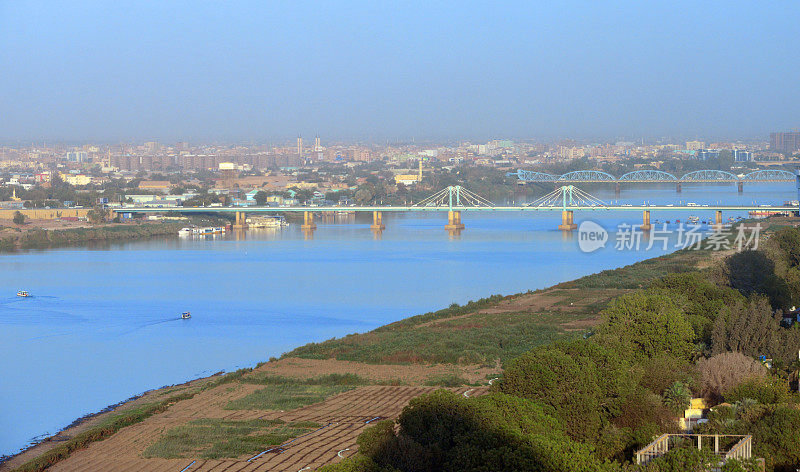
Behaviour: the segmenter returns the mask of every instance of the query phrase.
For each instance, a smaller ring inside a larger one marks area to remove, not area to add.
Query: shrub
[[[732,388],[724,397],[727,402],[735,402],[747,399],[754,400],[762,404],[775,404],[789,401],[790,397],[787,383],[781,379],[766,377],[758,377],[748,379]]]
[[[26,217],[19,211],[15,211],[17,212],[14,212],[12,220],[14,224],[20,225],[24,224]]]

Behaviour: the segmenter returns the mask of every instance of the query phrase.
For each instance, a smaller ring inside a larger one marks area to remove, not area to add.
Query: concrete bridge
[[[241,229],[247,228],[246,215],[262,213],[303,213],[302,230],[311,231],[316,230],[315,214],[341,212],[372,213],[373,219],[371,230],[383,231],[383,213],[410,212],[441,212],[447,214],[446,230],[459,231],[465,228],[461,218],[461,212],[561,212],[561,223],[557,228],[569,232],[578,226],[574,223],[574,212],[600,212],[621,211],[642,212],[642,230],[651,230],[651,212],[662,211],[693,213],[700,211],[715,211],[715,225],[723,225],[722,212],[760,211],[799,212],[798,206],[756,205],[609,205],[569,184],[560,188],[527,205],[504,206],[495,204],[459,186],[451,186],[414,205],[406,206],[337,206],[251,207],[134,207],[113,209],[119,213],[233,213],[235,217],[234,228]]]

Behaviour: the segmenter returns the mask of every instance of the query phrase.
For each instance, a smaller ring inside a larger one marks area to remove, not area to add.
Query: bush
[[[20,211],[16,211],[13,215],[13,216],[12,220],[14,224],[20,225],[24,224],[26,218]]]
[[[765,377],[758,377],[756,378],[751,378],[737,385],[724,395],[726,402],[735,402],[750,399],[762,404],[774,404],[786,402],[790,400],[790,396],[786,382],[780,379]]]

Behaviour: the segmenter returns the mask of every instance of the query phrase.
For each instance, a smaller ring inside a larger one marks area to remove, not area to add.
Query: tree
[[[767,373],[765,367],[753,358],[738,352],[727,352],[708,358],[700,359],[697,364],[697,368],[700,378],[700,393],[706,398],[719,399],[739,384],[750,379],[766,377]]]
[[[16,224],[20,225],[24,224],[26,218],[20,211],[16,211],[13,216],[12,222]]]
[[[97,206],[91,210],[87,212],[87,218],[90,222],[94,224],[98,224],[106,221],[108,216],[108,211],[105,207]]]
[[[691,393],[688,387],[684,383],[677,381],[666,389],[663,395],[663,403],[673,412],[678,414],[690,406],[691,397]]]
[[[254,199],[256,202],[257,206],[265,206],[267,201],[267,197],[268,197],[267,193],[262,190],[260,190],[255,194]]]
[[[633,353],[651,358],[662,354],[687,359],[693,350],[694,333],[682,310],[673,299],[674,295],[662,290],[651,289],[636,292],[616,298],[604,312],[605,322],[600,331],[603,337],[630,347]]]

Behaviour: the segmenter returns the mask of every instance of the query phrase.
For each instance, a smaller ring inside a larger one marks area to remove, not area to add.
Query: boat
[[[17,296],[20,297],[29,297],[29,293],[25,290],[21,290],[17,292]]]
[[[194,228],[187,227],[180,229],[178,232],[179,236],[185,236],[194,234]]]
[[[276,216],[274,217],[257,217],[247,218],[246,222],[250,226],[254,228],[280,228],[289,225],[282,216]]]
[[[182,313],[181,316],[182,319],[190,319],[191,317],[191,316],[190,312],[187,311]]]
[[[750,217],[759,218],[766,218],[772,216],[791,216],[791,212],[782,210],[752,210],[748,212]]]
[[[225,227],[205,227],[201,228],[193,228],[193,234],[200,235],[210,235],[221,234],[225,231]]]

